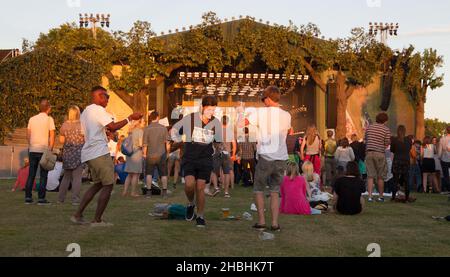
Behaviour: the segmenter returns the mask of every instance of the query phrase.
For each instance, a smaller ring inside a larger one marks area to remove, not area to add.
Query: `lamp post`
[[[380,33],[380,40],[383,44],[387,45],[387,40],[388,36],[397,36],[397,34],[399,27],[399,23],[393,24],[395,23],[374,23],[374,25],[371,21],[369,24],[369,35],[377,36],[378,32]]]
[[[80,12],[79,17],[79,24],[80,28],[81,28],[85,27],[86,29],[91,23],[91,29],[95,40],[97,37],[96,33],[97,29],[97,23],[100,23],[101,27],[105,27],[109,28],[110,22],[110,14],[104,15],[106,14],[96,14],[95,16],[91,13],[89,17],[87,13],[84,14],[84,17]]]

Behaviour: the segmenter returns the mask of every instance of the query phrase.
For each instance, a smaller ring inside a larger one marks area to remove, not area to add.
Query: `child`
[[[298,165],[294,162],[289,161],[287,167],[287,176],[285,176],[281,185],[280,190],[281,195],[280,212],[284,214],[293,214],[304,215],[319,214],[322,212],[311,208],[308,200],[311,196],[311,192],[309,189],[309,185],[306,183],[304,178],[299,174]]]
[[[316,173],[314,171],[314,167],[312,163],[308,161],[306,161],[302,166],[303,176],[309,186],[310,192],[311,190],[310,198],[310,202],[326,202],[330,199],[330,195],[328,193],[320,191],[320,176]]]
[[[29,160],[28,158],[24,158],[24,166],[18,170],[18,174],[17,179],[12,189],[11,190],[12,192],[16,191],[19,186],[21,191],[23,191],[25,188],[26,182],[28,178],[29,172]],[[35,188],[36,184],[36,183],[34,180],[33,188]]]
[[[353,161],[355,160],[355,156],[353,150],[349,145],[349,141],[347,138],[343,138],[340,143],[340,145],[337,149],[335,153],[335,157],[338,169],[338,171],[345,171],[348,162]]]

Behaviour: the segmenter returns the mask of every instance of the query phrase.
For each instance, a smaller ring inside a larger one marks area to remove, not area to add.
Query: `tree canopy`
[[[100,84],[101,76],[108,77],[110,87],[131,107],[140,111],[146,108],[149,79],[170,76],[171,72],[181,67],[198,69],[215,72],[225,71],[246,72],[257,68],[263,72],[274,72],[287,74],[309,74],[320,89],[326,93],[329,77],[323,78],[322,72],[329,70],[337,75],[334,81],[338,86],[338,138],[345,133],[345,112],[347,101],[356,87],[369,85],[378,73],[394,73],[397,85],[409,92],[412,100],[425,99],[427,88],[433,89],[442,85],[443,76],[436,76],[436,68],[442,66],[443,59],[432,49],[425,50],[423,54],[415,53],[412,47],[403,50],[402,55],[395,56],[390,48],[378,42],[362,28],[354,28],[348,37],[327,40],[319,39],[321,32],[317,25],[310,23],[298,26],[291,22],[286,26],[271,26],[257,22],[249,18],[230,23],[235,30],[229,31],[213,11],[202,15],[202,22],[186,31],[156,37],[149,22],[137,21],[129,31],[118,31],[110,33],[98,28],[96,40],[89,29],[78,28],[75,23],[67,23],[40,35],[35,43],[24,40],[23,48],[27,54],[0,65],[0,80],[1,96],[6,105],[13,106],[24,98],[28,105],[21,105],[21,117],[26,118],[35,111],[36,96],[49,96],[56,103],[67,103],[54,112],[65,112],[68,102],[85,103],[84,93],[94,84]],[[10,115],[3,115],[2,130],[23,126],[26,119],[20,119]],[[113,65],[122,65],[122,76],[112,76],[111,71]]]

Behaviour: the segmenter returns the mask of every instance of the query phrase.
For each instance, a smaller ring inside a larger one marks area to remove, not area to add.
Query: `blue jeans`
[[[43,155],[43,153],[30,152],[29,155],[29,175],[26,183],[25,190],[25,198],[27,199],[31,199],[32,197],[32,189],[34,181],[41,158]],[[46,196],[46,190],[48,171],[42,168],[40,168],[40,178],[39,189],[38,194],[39,200],[44,200]]]
[[[420,168],[421,167],[417,164],[413,165],[410,165],[409,172],[409,176],[408,180],[409,190],[412,191],[418,191],[420,187],[421,189],[422,183],[422,176]],[[416,187],[414,190],[414,181],[415,180]]]

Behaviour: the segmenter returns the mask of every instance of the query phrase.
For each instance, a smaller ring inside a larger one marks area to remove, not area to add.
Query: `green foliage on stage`
[[[326,93],[329,81],[337,83],[337,138],[345,135],[345,113],[348,99],[356,88],[369,85],[378,74],[393,74],[397,85],[409,92],[413,102],[425,98],[427,88],[433,89],[442,86],[443,76],[436,76],[435,70],[442,65],[442,58],[433,49],[425,50],[423,54],[413,53],[414,48],[405,49],[397,58],[390,48],[378,42],[362,28],[354,28],[348,37],[327,40],[319,38],[321,34],[320,29],[313,23],[297,26],[290,22],[288,26],[268,25],[256,22],[252,17],[224,24],[213,11],[203,14],[201,23],[185,31],[156,36],[149,22],[137,21],[128,32],[118,31],[110,33],[98,28],[95,40],[90,29],[79,28],[74,24],[64,24],[41,35],[35,43],[24,40],[23,47],[28,54],[0,65],[0,80],[3,89],[2,98],[16,101],[23,94],[33,92],[26,100],[30,108],[39,96],[49,96],[57,98],[63,88],[69,88],[74,92],[86,92],[90,84],[100,84],[100,74],[109,79],[109,87],[131,107],[137,111],[145,112],[150,88],[149,81],[166,77],[175,78],[176,69],[218,72],[268,72],[286,74],[308,74],[320,89]],[[24,127],[24,119],[10,118],[5,123],[9,128]],[[113,65],[122,65],[122,76],[112,76],[111,69]],[[25,59],[35,59],[34,64],[25,63]],[[76,100],[76,95],[63,100]],[[25,108],[26,117],[32,113]],[[85,103],[83,97],[77,105]],[[61,110],[66,111],[67,103]],[[10,71],[19,73],[14,76]]]
[[[446,129],[449,124],[450,126],[450,123],[439,121],[441,120],[435,119],[425,119],[425,134],[426,136],[435,137],[439,138],[446,134]]]
[[[443,81],[444,75],[438,75],[437,70],[443,66],[443,56],[438,55],[436,50],[431,48],[425,49],[422,53],[418,52],[415,52],[415,48],[411,45],[403,50],[396,58],[394,64],[394,81],[398,87],[402,88],[403,91],[408,94],[410,101],[415,105],[416,115],[416,137],[420,139],[424,137],[426,132],[425,125],[425,120],[424,116],[425,112],[425,106],[427,94],[429,90],[434,90],[444,85]]]
[[[56,50],[44,49],[37,49],[11,60],[2,63],[0,67],[0,95],[2,110],[0,114],[0,141],[10,131],[17,127],[26,127],[28,119],[39,112],[38,107],[40,98],[45,97],[49,99],[52,106],[52,115],[55,119],[57,125],[60,125],[63,121],[69,106],[74,104],[84,107],[89,101],[89,92],[91,87],[98,84],[101,77],[102,72],[100,67],[96,65],[85,61],[73,54]]]

